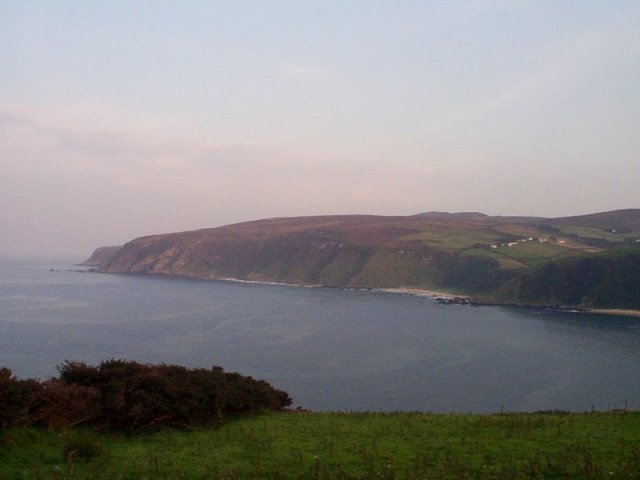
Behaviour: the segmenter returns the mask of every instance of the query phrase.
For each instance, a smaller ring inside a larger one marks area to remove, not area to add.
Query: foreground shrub
[[[100,414],[100,392],[95,386],[85,386],[67,382],[60,379],[50,379],[42,384],[40,405],[38,409],[32,416],[34,425],[56,428],[84,423]]]
[[[291,404],[291,398],[284,392],[276,389],[266,382],[234,373],[227,373],[220,367],[191,369],[174,365],[149,365],[130,361],[111,359],[96,367],[80,362],[67,362],[59,367],[60,377],[43,383],[31,380],[21,381],[13,378],[7,369],[0,370],[0,420],[2,427],[18,425],[62,426],[84,424],[101,429],[113,429],[135,431],[163,426],[196,426],[217,423],[227,416],[283,409]]]
[[[26,426],[32,424],[34,416],[40,405],[43,386],[37,380],[18,380],[12,374],[11,370],[4,368],[0,368],[0,428],[6,428],[14,426]]]

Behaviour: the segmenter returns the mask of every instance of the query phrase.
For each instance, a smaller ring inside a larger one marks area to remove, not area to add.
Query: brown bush
[[[34,415],[41,403],[42,384],[35,380],[18,380],[12,374],[11,370],[4,368],[0,368],[0,428],[6,428],[14,426],[24,426],[32,424]]]
[[[134,431],[162,426],[192,426],[216,423],[229,416],[253,413],[265,410],[279,410],[291,405],[291,400],[287,393],[276,389],[266,382],[234,373],[226,373],[221,367],[189,369],[174,365],[148,365],[130,361],[111,359],[96,367],[80,362],[67,362],[59,367],[60,377],[42,383],[32,380],[16,380],[7,369],[0,370],[0,423],[3,427],[17,425],[37,425],[49,427],[58,427],[82,423],[102,429],[114,429]]]

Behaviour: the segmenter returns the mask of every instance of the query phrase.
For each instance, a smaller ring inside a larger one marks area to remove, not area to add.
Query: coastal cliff
[[[88,259],[81,263],[81,265],[86,266],[90,266],[97,267],[105,264],[111,260],[117,253],[121,246],[105,246],[103,247],[98,247],[92,254]]]
[[[122,246],[99,249],[89,260],[100,272],[176,276],[205,279],[230,279],[358,288],[414,288],[470,295],[484,301],[611,308],[640,308],[640,210],[625,210],[563,219],[519,217],[493,217],[477,213],[455,214],[432,212],[411,216],[324,216],[268,219],[194,231],[141,237]]]

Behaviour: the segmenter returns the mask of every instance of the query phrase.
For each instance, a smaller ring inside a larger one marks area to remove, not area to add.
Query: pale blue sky
[[[558,216],[640,206],[640,1],[426,1],[416,2],[136,1],[0,1],[0,253],[88,253],[95,245],[120,243],[140,235],[206,227],[272,216],[347,213],[408,214],[431,210]]]

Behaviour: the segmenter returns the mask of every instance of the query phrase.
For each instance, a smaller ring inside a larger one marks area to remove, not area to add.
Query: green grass
[[[640,413],[470,415],[441,415],[401,413],[280,413],[233,421],[221,427],[191,431],[171,431],[131,436],[78,430],[50,431],[13,429],[0,434],[0,478],[5,479],[285,479],[420,479],[424,478],[445,479],[640,479]]]
[[[568,234],[574,234],[584,238],[591,238],[607,240],[614,243],[623,242],[629,238],[640,238],[640,233],[636,231],[627,233],[614,233],[608,230],[584,227],[562,226],[560,228],[561,232]]]
[[[495,243],[502,235],[490,229],[465,229],[461,228],[457,229],[449,228],[447,229],[431,229],[405,236],[402,240],[419,240],[427,245],[440,248],[451,251],[458,251],[473,247],[475,244],[482,243],[486,244]]]
[[[534,266],[542,264],[552,260],[556,260],[582,254],[582,250],[573,248],[569,248],[563,245],[550,242],[540,242],[535,241],[517,242],[512,246],[500,246],[497,248],[476,248],[465,250],[462,255],[480,256],[492,258],[500,262],[502,268],[522,268],[528,266]]]
[[[534,266],[552,260],[573,256],[582,253],[580,250],[567,248],[561,245],[549,242],[545,243],[540,243],[536,241],[528,241],[509,247],[508,246],[497,248],[497,253],[526,264],[530,266]]]
[[[499,252],[499,249],[487,248],[474,248],[463,251],[462,255],[476,257],[484,257],[496,260],[500,264],[500,268],[507,269],[519,269],[529,266],[525,263],[509,257]]]

